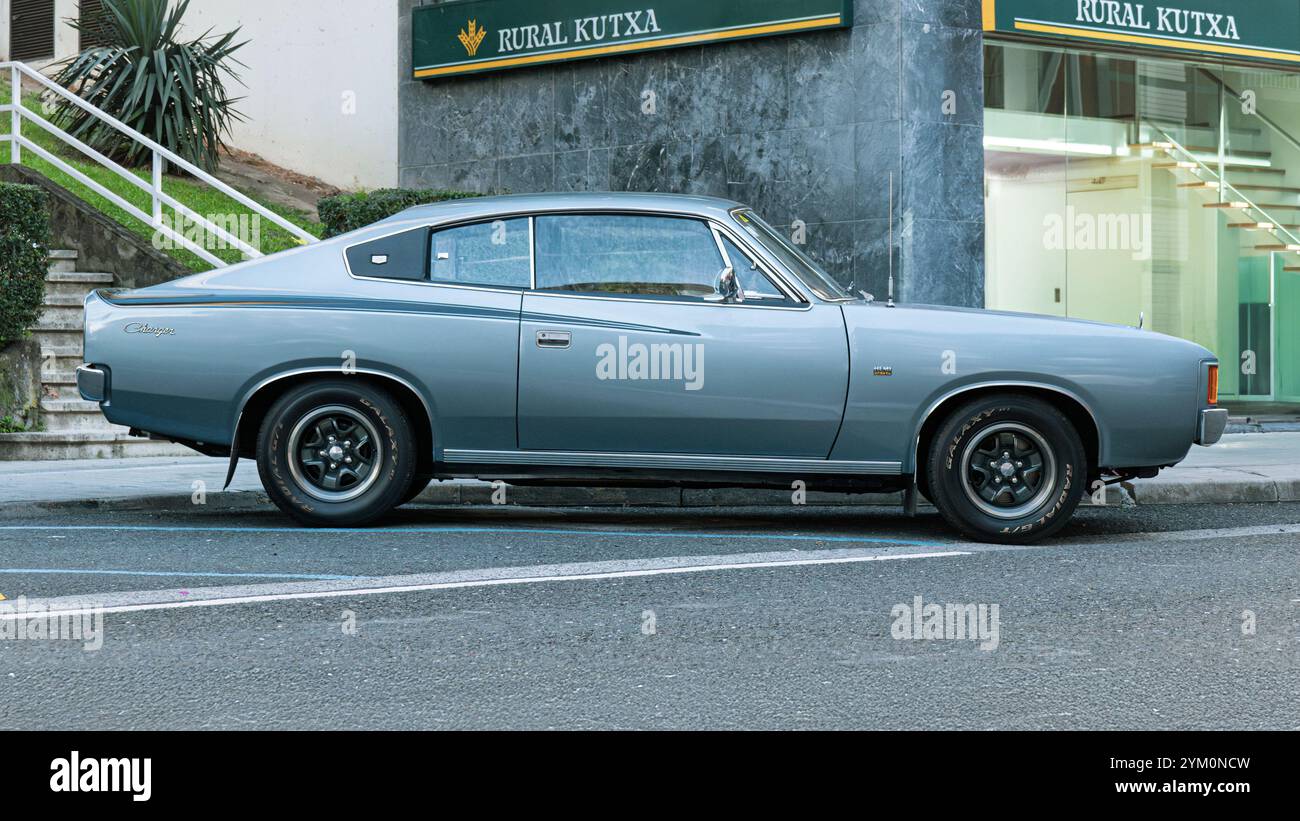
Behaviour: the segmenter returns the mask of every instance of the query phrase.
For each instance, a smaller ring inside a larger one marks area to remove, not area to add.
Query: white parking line
[[[952,557],[973,555],[963,551],[904,553],[875,550],[786,551],[775,553],[596,562],[385,577],[340,581],[203,588],[191,590],[185,598],[177,598],[177,591],[146,591],[28,600],[27,610],[39,607],[50,617],[239,605],[296,600],[394,594],[497,586],[620,579],[737,570],[783,568],[860,563],[864,562]],[[31,617],[28,613],[0,612],[0,621]]]

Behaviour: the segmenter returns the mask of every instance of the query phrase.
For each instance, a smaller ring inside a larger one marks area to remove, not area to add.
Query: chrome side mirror
[[[707,301],[723,303],[740,303],[744,301],[745,297],[744,293],[740,286],[739,279],[732,267],[727,266],[720,271],[716,286],[716,294],[706,297]]]

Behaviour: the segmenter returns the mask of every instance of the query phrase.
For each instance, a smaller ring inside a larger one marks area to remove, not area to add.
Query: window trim
[[[496,216],[489,218],[481,218],[445,225],[429,225],[425,243],[429,249],[425,276],[422,282],[432,285],[489,290],[511,293],[522,293],[533,289],[536,279],[533,215],[517,215],[515,216]],[[432,279],[433,266],[436,261],[432,247],[432,242],[435,235],[442,232],[481,225],[491,225],[498,222],[518,221],[526,220],[528,224],[529,266],[529,281],[527,285],[513,286],[493,285],[469,283],[440,282]]]
[[[783,303],[791,305],[797,305],[805,301],[795,292],[791,291],[783,281],[768,272],[766,263],[757,254],[751,253],[750,257],[754,264],[754,268],[783,296],[777,298],[761,296],[755,298],[761,301],[771,301],[778,299]],[[735,266],[735,261],[731,259],[721,240],[726,240],[743,253],[747,249],[720,226],[711,222],[711,226],[724,259],[734,270]]]
[[[842,305],[857,301],[858,297],[848,292],[846,286],[838,286],[846,290],[846,297],[825,297],[820,294],[796,272],[790,269],[790,276],[794,277],[811,296],[824,303],[834,305]],[[737,220],[737,214],[746,213],[751,213],[761,221],[761,217],[751,206],[740,206],[732,209],[728,212],[733,220]],[[778,262],[781,270],[786,270],[788,266],[781,262],[778,256],[767,248],[760,242],[756,240],[752,245],[740,247],[760,247],[765,254]],[[786,239],[768,224],[768,227],[782,244],[790,246],[790,241]],[[807,256],[806,252],[800,250],[796,255],[801,254]]]
[[[430,255],[429,241],[431,233],[431,225],[411,224],[403,228],[371,237],[367,239],[344,246],[341,254],[343,261],[344,267],[350,278],[363,281],[379,281],[415,285],[426,285],[431,284],[428,278],[428,270],[430,266],[429,253]],[[357,274],[352,270],[349,258],[349,252],[354,249],[381,240],[422,230],[425,234],[423,242],[425,276],[421,279],[414,279],[391,277],[372,276],[364,274]]]
[[[697,220],[719,231],[742,250],[750,252],[763,270],[790,297],[792,304],[721,303],[675,299],[673,304],[772,310],[809,310],[817,301],[837,306],[841,301],[823,300],[804,287],[794,274],[785,272],[783,266],[768,259],[766,249],[760,249],[730,226],[712,217],[687,212],[633,208],[548,208],[542,207],[496,214],[487,221],[526,218],[530,220],[532,281],[535,287],[535,260],[536,244],[533,226],[537,217],[559,215],[615,215],[677,217]],[[423,229],[429,232],[485,222],[485,216],[474,215],[439,223],[420,219],[409,219],[394,226],[393,230],[346,245],[340,251],[345,269],[350,278],[361,281],[379,281],[411,286],[483,291],[507,294],[530,294],[545,296],[639,302],[652,301],[654,297],[635,299],[606,295],[546,291],[492,286],[443,283],[434,282],[427,277],[421,280],[398,279],[360,275],[353,272],[347,258],[347,251],[360,245],[413,230]],[[739,210],[752,210],[741,206],[727,213]]]
[[[656,295],[624,296],[594,292],[578,292],[545,290],[536,288],[536,272],[534,268],[534,287],[527,293],[536,295],[643,303],[648,302],[729,307],[799,310],[811,307],[811,303],[783,277],[773,272],[768,262],[726,226],[710,217],[687,213],[656,211],[625,211],[598,209],[582,210],[539,211],[532,214],[531,219],[549,216],[602,216],[606,215],[688,219],[702,224],[710,231],[723,264],[732,263],[719,238],[724,237],[742,251],[748,250],[759,270],[784,296],[781,300],[759,299],[755,302],[767,302],[771,304],[755,304],[747,302],[713,302],[685,297],[668,297]],[[535,235],[532,252],[536,253]]]
[[[514,214],[506,216],[496,216],[489,219],[476,217],[444,223],[425,223],[416,219],[405,223],[405,227],[384,233],[344,246],[341,254],[345,270],[351,279],[367,282],[375,281],[417,286],[472,290],[511,294],[519,294],[531,291],[535,278],[535,264],[531,214]],[[439,282],[432,281],[432,257],[431,240],[434,232],[479,224],[527,218],[529,222],[530,285],[513,287]],[[425,275],[422,279],[406,279],[358,274],[352,270],[348,256],[350,250],[369,243],[414,231],[425,231],[424,245],[426,249]]]
[[[715,249],[719,255],[719,262],[726,265],[728,258],[717,239],[711,220],[697,215],[656,212],[620,213],[597,210],[578,210],[561,212],[535,214],[533,218],[553,216],[581,218],[585,217],[620,216],[647,219],[684,219],[700,225],[707,231]],[[618,292],[584,291],[567,291],[538,288],[534,278],[534,286],[530,293],[591,297],[614,297],[633,302],[644,302],[648,301],[682,303],[701,301],[690,297],[647,294],[631,294],[620,296]]]

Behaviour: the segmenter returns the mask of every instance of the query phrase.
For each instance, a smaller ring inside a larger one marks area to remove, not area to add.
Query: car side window
[[[697,300],[716,295],[719,274],[725,266],[710,228],[704,222],[691,218],[606,214],[540,216],[535,219],[537,290]]]
[[[514,218],[434,230],[430,239],[430,279],[433,283],[526,289],[531,286],[530,226],[528,218]]]
[[[786,300],[785,296],[758,266],[753,257],[739,248],[726,235],[719,235],[730,264],[738,279],[747,299]]]

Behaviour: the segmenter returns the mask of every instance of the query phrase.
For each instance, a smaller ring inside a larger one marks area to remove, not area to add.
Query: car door
[[[362,360],[378,359],[427,390],[436,419],[435,442],[436,448],[513,449],[517,441],[518,324],[522,295],[531,285],[531,237],[528,217],[509,217],[403,230],[350,246],[345,253],[355,295],[364,296],[375,310],[392,307],[392,313],[342,313],[330,326]],[[284,339],[293,339],[293,328],[284,329]]]
[[[826,458],[841,423],[848,378],[848,351],[841,310],[834,304],[806,302],[793,291],[779,287],[734,240],[701,219],[651,214],[555,214],[534,217],[535,287],[524,295],[521,320],[518,426],[520,449],[546,451],[707,454]],[[732,267],[746,292],[743,303],[721,303],[717,283],[724,267]]]

